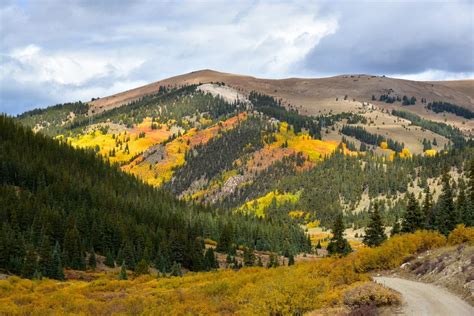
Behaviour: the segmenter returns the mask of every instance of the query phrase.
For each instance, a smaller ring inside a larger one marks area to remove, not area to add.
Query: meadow
[[[376,248],[362,248],[346,257],[330,257],[274,268],[249,267],[238,270],[219,270],[201,273],[187,273],[181,277],[146,275],[135,277],[129,271],[128,280],[118,280],[118,271],[102,272],[90,272],[86,274],[91,280],[71,280],[64,282],[53,280],[30,280],[13,277],[0,281],[0,314],[19,315],[51,315],[66,314],[89,315],[133,314],[154,315],[232,315],[299,315],[316,310],[336,308],[354,309],[369,303],[381,306],[399,303],[397,295],[385,288],[379,288],[371,283],[370,272],[395,268],[400,266],[406,258],[420,252],[450,244],[474,241],[473,229],[460,226],[447,238],[435,232],[419,231],[411,234],[397,235]]]

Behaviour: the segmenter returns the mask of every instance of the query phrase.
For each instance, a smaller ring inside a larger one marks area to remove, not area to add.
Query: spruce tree
[[[436,226],[439,231],[446,236],[454,229],[459,220],[458,214],[456,212],[453,200],[453,194],[452,189],[450,183],[450,178],[447,172],[445,172],[442,177],[442,191],[437,204]]]
[[[459,187],[458,185],[459,191],[458,196],[456,202],[456,211],[458,215],[459,221],[465,224],[466,226],[469,219],[469,201],[467,200],[466,191],[466,185],[463,179],[461,177],[459,180]]]
[[[28,245],[26,251],[26,256],[25,256],[21,272],[22,277],[27,278],[32,278],[35,273],[36,272],[38,267],[37,262],[37,255],[33,245]]]
[[[370,216],[369,223],[365,231],[365,234],[363,238],[363,243],[370,247],[374,247],[379,245],[388,238],[387,237],[384,230],[384,226],[380,214],[379,210],[379,206],[377,202],[375,202],[373,207],[373,211],[370,212]]]
[[[172,266],[171,265],[171,270],[170,272],[171,276],[181,276],[183,275],[180,263],[174,262]]]
[[[38,269],[40,273],[41,271],[42,276],[50,278],[54,278],[55,268],[53,264],[53,257],[52,259],[53,250],[50,244],[49,239],[48,237],[43,235],[41,239],[41,243],[40,245],[39,252]]]
[[[148,274],[150,273],[149,268],[149,266],[145,259],[141,259],[138,264],[137,264],[134,272],[135,276],[139,276],[141,275]]]
[[[425,218],[422,212],[414,194],[412,193],[408,193],[408,205],[403,217],[402,222],[401,232],[410,233],[414,232],[419,229],[424,229]]]
[[[346,255],[353,251],[348,241],[344,237],[344,231],[345,229],[343,221],[343,215],[341,211],[336,217],[333,227],[332,232],[333,235],[328,245],[327,250],[329,255],[339,254],[342,255]]]
[[[466,225],[467,226],[474,226],[474,159],[472,159],[469,164],[468,169],[466,172],[468,177],[467,189],[466,194],[467,200],[468,200],[466,213],[465,213],[463,217],[463,221]]]
[[[244,265],[247,266],[253,266],[255,263],[256,257],[254,253],[254,250],[255,249],[246,247],[244,250],[243,257]]]
[[[210,271],[208,270],[214,269],[219,267],[218,261],[217,261],[215,256],[214,251],[212,248],[208,248],[205,253],[204,258],[204,266],[205,270]]]
[[[401,227],[398,216],[396,216],[394,223],[391,229],[390,236],[392,237],[400,233],[401,229]]]
[[[425,220],[425,228],[430,229],[434,228],[434,220],[433,205],[432,196],[429,187],[430,186],[426,186],[424,190],[424,197],[422,207],[422,213],[424,214]]]
[[[318,242],[316,246],[316,249],[321,249],[322,248],[321,243],[321,242],[319,239]]]
[[[293,255],[291,253],[290,256],[288,258],[288,266],[294,265],[295,264],[295,260]]]
[[[113,256],[111,252],[109,251],[107,251],[106,258],[105,257],[105,262],[104,262],[106,266],[113,268],[115,267],[114,257]]]
[[[97,265],[95,252],[93,248],[92,248],[90,253],[89,256],[88,261],[88,265],[90,269],[95,270]]]
[[[232,247],[233,233],[233,229],[231,223],[226,223],[228,224],[225,224],[221,232],[219,240],[217,246],[216,251],[226,253],[230,251]]]
[[[121,269],[119,275],[119,280],[126,280],[128,279],[127,272],[126,268],[125,261],[123,261],[121,267]]]
[[[59,280],[64,280],[65,276],[64,275],[64,271],[62,263],[61,254],[61,250],[58,242],[56,242],[52,255],[52,265],[51,269],[52,273],[50,276],[51,278]]]
[[[64,245],[63,247],[65,266],[72,269],[83,270],[85,269],[85,259],[79,232],[75,225],[67,231],[64,238]]]

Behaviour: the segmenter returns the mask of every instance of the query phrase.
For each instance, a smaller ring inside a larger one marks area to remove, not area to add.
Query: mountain
[[[376,198],[383,201],[382,213],[392,223],[405,207],[407,192],[420,192],[429,187],[436,190],[435,197],[439,195],[439,179],[446,168],[452,169],[452,177],[463,177],[465,164],[472,158],[473,100],[469,87],[474,81],[444,82],[420,82],[366,75],[344,75],[330,78],[270,80],[203,70],[167,79],[115,95],[94,100],[88,103],[69,103],[31,111],[20,115],[17,120],[35,130],[78,148],[91,148],[104,159],[118,165],[123,171],[135,175],[150,185],[165,189],[185,201],[196,201],[238,214],[245,214],[314,226],[330,227],[337,213],[342,209],[356,229],[366,224],[368,207]]]
[[[428,102],[441,100],[474,109],[474,80],[423,82],[404,80],[382,76],[362,75],[342,75],[333,77],[316,79],[304,78],[292,78],[276,80],[268,79],[261,79],[249,76],[238,75],[210,70],[200,70],[155,82],[150,84],[90,102],[91,107],[97,113],[115,107],[123,105],[147,95],[156,93],[161,86],[179,86],[212,82],[221,82],[247,94],[253,91],[258,91],[302,108],[310,114],[314,114],[330,105],[323,104],[315,104],[315,102],[323,103],[327,99],[332,100],[336,97],[340,98],[348,95],[350,99],[354,98],[359,101],[371,101],[372,95],[379,96],[390,92],[395,95],[415,96],[417,99],[426,98]]]
[[[228,247],[248,247],[252,249],[296,253],[309,250],[309,242],[302,229],[291,223],[275,220],[270,224],[256,218],[223,212],[178,200],[162,190],[147,185],[97,157],[92,150],[76,149],[25,128],[7,117],[0,116],[0,215],[2,222],[0,229],[0,270],[22,275],[29,278],[39,273],[50,278],[61,278],[59,272],[62,267],[82,270],[86,268],[86,254],[96,253],[106,257],[110,266],[125,264],[132,270],[143,260],[168,273],[174,264],[178,264],[184,268],[193,271],[208,270],[212,268],[204,255],[205,240],[221,241],[224,235]]]

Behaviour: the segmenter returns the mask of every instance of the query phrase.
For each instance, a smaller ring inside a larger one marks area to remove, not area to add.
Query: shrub
[[[370,249],[362,249],[350,256],[354,263],[355,269],[360,272],[366,272],[379,269],[391,269],[397,267],[402,264],[407,257],[416,253],[445,245],[446,241],[445,237],[438,232],[426,231],[418,231],[414,233],[398,235],[391,238],[378,247]]]
[[[355,307],[367,306],[374,305],[378,307],[382,306],[393,305],[397,305],[401,303],[401,298],[400,294],[394,291],[379,284],[371,282],[367,282],[360,285],[360,284],[348,290],[344,294],[344,303],[349,306],[354,308]]]
[[[448,244],[453,245],[455,245],[463,243],[468,243],[473,246],[474,242],[474,227],[467,227],[466,228],[464,224],[460,224],[449,234],[448,239]]]

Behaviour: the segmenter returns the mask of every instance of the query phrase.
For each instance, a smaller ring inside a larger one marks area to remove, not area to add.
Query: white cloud
[[[2,79],[10,78],[23,83],[28,81],[43,82],[50,82],[65,85],[81,85],[92,79],[112,75],[116,77],[125,76],[133,69],[141,65],[143,60],[131,58],[118,58],[110,56],[104,56],[97,54],[89,54],[86,52],[58,52],[51,54],[43,52],[41,48],[34,44],[31,44],[25,47],[15,49],[7,55],[10,59],[6,63],[2,63],[2,70],[0,73]]]
[[[360,2],[335,3],[331,1],[313,2],[283,1],[261,2],[240,1],[229,3],[219,1],[185,2],[178,5],[171,2],[140,0],[120,3],[105,1],[72,1],[49,0],[28,2],[27,6],[12,2],[0,2],[0,109],[16,113],[32,107],[108,95],[174,75],[205,68],[264,77],[279,78],[291,76],[311,76],[336,74],[320,72],[321,62],[307,63],[315,48],[324,47],[325,41],[336,38],[340,49],[325,51],[327,69],[332,72],[337,65],[343,68],[355,65],[361,68],[377,65],[377,55],[373,56],[369,52],[379,52],[386,61],[385,50],[399,41],[398,32],[388,32],[395,40],[386,40],[385,26],[372,27],[370,23],[375,17],[381,26],[392,12],[384,9],[385,3]],[[424,71],[420,74],[399,70],[407,78],[419,79],[454,78],[470,74],[456,72],[444,73],[437,70]],[[366,38],[372,33],[377,41],[364,46],[359,55],[368,57],[362,60],[370,64],[365,64],[356,58],[348,58],[345,64],[343,56],[356,56],[349,44]],[[456,16],[458,20],[449,22],[462,30],[470,15],[454,5],[449,10],[449,17]],[[426,24],[439,20],[439,11],[427,10],[427,16],[416,20]],[[428,36],[436,43],[445,44],[436,39],[439,32]],[[410,34],[403,34],[399,37],[415,36],[416,30],[410,30]],[[401,3],[397,12],[406,14]],[[456,33],[448,38],[455,38],[461,34]],[[392,19],[403,21],[404,16]],[[431,29],[428,24],[422,30]]]

